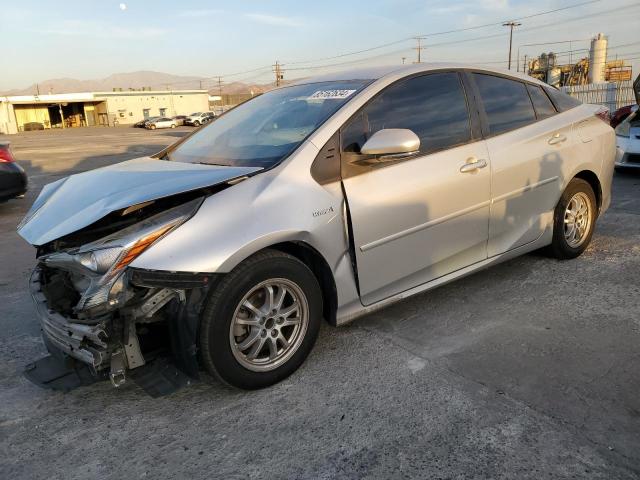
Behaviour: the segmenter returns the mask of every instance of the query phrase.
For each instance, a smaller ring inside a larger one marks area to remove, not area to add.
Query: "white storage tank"
[[[590,56],[589,61],[589,69],[588,78],[590,83],[601,83],[605,81],[605,70],[607,55],[607,48],[608,38],[602,33],[600,33],[591,40]]]

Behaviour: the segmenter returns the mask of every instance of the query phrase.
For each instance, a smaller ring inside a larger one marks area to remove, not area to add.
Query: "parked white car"
[[[615,130],[616,134],[616,140],[617,148],[615,165],[617,170],[621,170],[635,168],[640,168],[640,116],[637,106],[635,110],[628,117],[617,126]]]
[[[616,139],[602,106],[584,104],[529,76],[468,65],[422,64],[343,72],[299,81],[249,100],[151,158],[140,158],[67,177],[45,186],[17,230],[37,250],[37,264],[30,286],[49,352],[87,364],[97,378],[109,377],[117,387],[129,377],[152,376],[161,345],[183,373],[196,377],[200,368],[236,387],[251,389],[268,386],[287,377],[301,365],[313,347],[323,318],[337,326],[398,301],[543,246],[557,259],[577,258],[588,247],[598,218],[610,205]],[[45,384],[50,370],[37,365],[29,370],[30,379]]]
[[[176,120],[170,118],[164,117],[160,118],[152,121],[145,124],[145,128],[153,130],[155,129],[168,128],[176,128],[177,124]]]
[[[212,120],[215,118],[215,114],[212,112],[196,112],[189,115],[184,121],[184,125],[199,126]]]
[[[636,168],[640,168],[640,74],[633,83],[634,92],[637,104],[631,114],[615,128],[616,138],[616,155],[615,166],[618,171],[626,169]]]

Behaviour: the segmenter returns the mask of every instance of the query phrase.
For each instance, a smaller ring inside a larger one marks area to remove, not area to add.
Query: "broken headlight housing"
[[[187,220],[196,212],[203,199],[199,198],[153,216],[110,235],[76,249],[47,255],[40,260],[48,266],[56,267],[69,271],[79,280],[75,282],[81,296],[74,310],[78,312],[92,309],[98,306],[104,306],[108,310],[114,308],[127,301],[124,272],[125,268],[147,249]]]

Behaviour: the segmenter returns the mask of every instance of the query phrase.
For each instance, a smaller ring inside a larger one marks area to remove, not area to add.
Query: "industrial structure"
[[[161,90],[157,91],[145,90],[116,90],[111,92],[94,92],[0,97],[0,133],[11,134],[27,130],[37,130],[57,128],[70,128],[86,126],[112,126],[133,124],[143,119],[154,116],[172,116],[209,110],[209,93],[205,90]]]
[[[608,60],[607,56],[608,38],[602,33],[598,33],[591,41],[588,57],[581,58],[576,62],[562,63],[558,61],[559,55],[553,52],[543,53],[538,57],[526,62],[525,73],[556,87],[574,86],[610,82],[621,82],[630,81],[632,77],[632,68],[623,60]]]

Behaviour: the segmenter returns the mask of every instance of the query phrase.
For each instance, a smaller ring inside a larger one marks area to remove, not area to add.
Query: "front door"
[[[368,305],[487,258],[487,248],[490,195],[490,168],[485,141],[474,138],[464,89],[460,75],[454,71],[422,75],[398,82],[386,88],[343,127],[342,138],[343,183],[348,203],[354,242],[360,292],[363,304]],[[358,152],[372,134],[384,128],[409,128],[421,139],[420,154],[395,160],[368,158]],[[478,168],[464,168],[467,163],[475,161]]]

